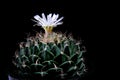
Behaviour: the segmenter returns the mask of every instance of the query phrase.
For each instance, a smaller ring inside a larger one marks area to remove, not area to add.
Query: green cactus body
[[[55,33],[51,33],[51,34],[47,39],[46,37],[47,41],[46,43],[46,39],[44,43],[44,36],[43,36],[40,34],[34,37],[31,37],[27,38],[26,42],[24,42],[20,43],[20,47],[19,48],[16,52],[15,54],[15,58],[13,62],[16,68],[16,72],[13,74],[18,75],[18,77],[22,80],[46,80],[50,79],[59,80],[65,79],[66,80],[76,80],[76,78],[78,78],[83,74],[85,69],[85,65],[83,60],[83,56],[84,50],[81,50],[81,44],[75,40],[70,36],[66,36],[60,33],[61,34]]]

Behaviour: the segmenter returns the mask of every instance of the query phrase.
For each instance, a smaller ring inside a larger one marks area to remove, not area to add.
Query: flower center
[[[53,28],[53,26],[46,26],[44,27],[43,27],[45,31],[45,35],[47,33],[48,34],[52,32]]]

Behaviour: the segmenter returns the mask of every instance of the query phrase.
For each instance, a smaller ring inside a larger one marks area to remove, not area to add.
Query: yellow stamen
[[[44,28],[45,32],[50,33],[52,32],[53,28],[52,26],[47,26],[45,27]]]
[[[45,37],[46,37],[50,34],[52,33],[53,27],[54,26],[46,26],[44,27],[43,27],[45,31]]]

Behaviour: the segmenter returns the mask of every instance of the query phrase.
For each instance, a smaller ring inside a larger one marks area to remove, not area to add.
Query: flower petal
[[[46,25],[47,20],[44,13],[42,13],[42,20]]]
[[[50,15],[47,15],[47,25],[51,25],[52,21],[52,17],[51,19],[52,14],[48,14]]]
[[[55,23],[55,24],[61,21],[64,17],[62,17],[53,23]]]
[[[35,15],[34,18],[39,21],[40,16],[39,15]]]
[[[56,21],[59,16],[59,14],[55,15],[55,13],[52,18],[53,23],[55,21]]]

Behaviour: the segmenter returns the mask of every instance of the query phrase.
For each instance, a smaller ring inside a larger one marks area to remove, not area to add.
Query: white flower
[[[63,22],[60,21],[64,18],[62,17],[58,19],[59,15],[60,14],[53,14],[53,16],[50,12],[49,16],[48,14],[46,18],[44,13],[42,13],[42,17],[38,16],[40,15],[35,15],[34,18],[36,19],[35,23],[36,21],[38,26],[42,26],[43,28],[46,27],[56,27],[57,25],[61,25]]]

